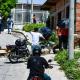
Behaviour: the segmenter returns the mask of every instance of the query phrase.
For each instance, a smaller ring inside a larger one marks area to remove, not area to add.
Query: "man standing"
[[[38,28],[34,28],[34,30],[35,31],[31,32],[32,38],[32,51],[36,45],[39,46],[39,39],[41,38],[45,39],[42,34],[38,32]]]
[[[68,27],[64,21],[65,20],[61,20],[59,25],[58,25],[56,29],[59,40],[59,49],[67,49],[68,43]]]
[[[10,34],[13,28],[13,21],[11,17],[11,15],[10,15],[7,20],[7,24],[8,30],[8,34]]]
[[[33,18],[33,23],[36,23],[36,17],[34,13]]]

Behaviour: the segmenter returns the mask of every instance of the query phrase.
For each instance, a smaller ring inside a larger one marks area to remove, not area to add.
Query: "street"
[[[0,80],[27,80],[27,78],[29,74],[29,69],[27,69],[27,64],[26,66],[27,63],[26,62],[16,63],[14,64],[10,63],[8,59],[6,58],[8,57],[1,57],[0,60]],[[51,69],[46,69],[45,71],[51,78],[51,80],[67,80],[64,74],[64,72],[59,70],[60,67],[53,59],[54,58],[54,54],[49,54],[41,56],[43,57],[47,60],[52,59],[53,60],[51,63],[49,63],[53,65],[53,68]]]
[[[24,62],[13,64],[11,64],[7,58],[8,57],[0,57],[0,80],[27,80],[28,74],[29,76],[29,69],[27,69],[27,64],[28,63]],[[55,54],[45,54],[47,55],[42,55],[42,57],[44,57],[48,62],[49,59],[53,59],[52,60],[51,64],[53,64],[53,68],[51,69],[46,69],[45,71],[51,78],[51,80],[68,80],[65,75],[63,71],[59,69],[61,67],[56,63],[58,62],[54,61],[54,58]],[[0,43],[1,41],[0,46],[3,48],[5,48],[7,44],[14,44],[14,42],[16,39],[17,38],[12,35],[10,35],[8,34],[3,32],[0,36],[1,38],[0,39]],[[29,33],[27,33],[28,37],[30,38],[29,41],[31,41],[31,37]]]
[[[3,57],[4,58],[0,58],[0,80],[26,80],[26,79],[28,75],[28,71],[27,73],[28,69],[26,72],[26,65],[23,63],[19,63],[13,64],[9,63],[8,59]]]

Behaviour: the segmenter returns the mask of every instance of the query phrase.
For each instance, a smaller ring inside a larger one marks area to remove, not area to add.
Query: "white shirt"
[[[40,33],[38,32],[31,32],[32,38],[32,45],[39,45],[39,38],[44,36]]]

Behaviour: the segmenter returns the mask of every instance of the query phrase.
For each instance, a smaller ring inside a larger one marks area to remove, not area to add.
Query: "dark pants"
[[[2,24],[0,24],[0,34],[1,32]]]
[[[59,36],[59,49],[67,49],[68,40],[68,36],[61,35],[63,36]]]

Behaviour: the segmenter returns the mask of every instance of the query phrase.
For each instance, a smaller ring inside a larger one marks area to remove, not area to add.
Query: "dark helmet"
[[[33,50],[33,56],[38,55],[40,56],[41,54],[41,48],[39,46],[35,46]]]
[[[21,45],[21,39],[17,39],[15,42],[16,45],[19,46]]]

